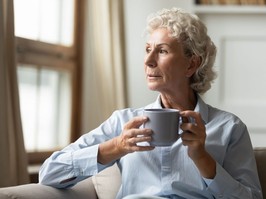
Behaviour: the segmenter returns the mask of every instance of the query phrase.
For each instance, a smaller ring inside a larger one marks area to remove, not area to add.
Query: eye
[[[168,51],[164,49],[160,49],[159,53],[160,51],[160,54],[167,54],[168,52]]]
[[[150,47],[146,47],[146,53],[150,53],[151,52],[151,48]]]

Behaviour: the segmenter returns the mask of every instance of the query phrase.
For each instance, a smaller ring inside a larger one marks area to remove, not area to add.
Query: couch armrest
[[[266,147],[255,147],[254,150],[254,152],[256,160],[258,172],[259,177],[262,189],[262,192],[265,199],[266,197],[266,175],[265,171],[266,165]]]
[[[89,178],[68,189],[58,189],[51,187],[39,184],[28,184],[17,186],[2,188],[0,188],[0,199],[14,199],[12,198],[21,199],[71,199],[75,198],[76,199],[97,199],[97,196],[91,178]]]

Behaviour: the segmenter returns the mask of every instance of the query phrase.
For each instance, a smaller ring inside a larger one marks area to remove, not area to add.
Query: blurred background
[[[27,168],[31,175],[31,182],[37,182],[37,173],[40,165],[54,150],[59,150],[75,140],[81,135],[88,132],[97,126],[110,116],[114,110],[129,107],[141,107],[154,101],[159,93],[149,91],[146,85],[143,68],[145,41],[144,31],[147,17],[150,13],[155,12],[163,8],[180,7],[198,15],[206,24],[210,35],[218,49],[218,53],[215,65],[218,76],[210,91],[202,97],[211,105],[233,113],[240,117],[248,125],[253,147],[266,146],[266,132],[266,74],[266,10],[265,1],[229,1],[159,0],[14,0],[14,18],[15,50],[19,99],[22,128],[27,159]]]

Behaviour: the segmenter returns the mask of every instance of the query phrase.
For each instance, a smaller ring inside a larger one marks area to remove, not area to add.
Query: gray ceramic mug
[[[178,110],[174,109],[144,109],[144,116],[146,116],[149,118],[147,122],[143,124],[144,128],[147,128],[152,129],[153,133],[152,136],[152,140],[150,143],[151,146],[169,146],[173,144],[180,136],[178,132],[179,132],[179,127],[180,115]]]

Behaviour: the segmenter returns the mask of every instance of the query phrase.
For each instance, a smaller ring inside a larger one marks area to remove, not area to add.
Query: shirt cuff
[[[94,175],[99,172],[98,169],[97,163],[98,145],[92,145],[94,146],[87,147],[73,152],[72,155],[73,167],[75,174],[75,176],[90,176]]]
[[[227,194],[225,193],[233,193],[236,188],[236,184],[234,179],[225,171],[223,167],[221,167],[216,161],[216,175],[214,179],[211,181],[207,181],[210,182],[207,188],[207,190],[211,192],[216,198],[225,198],[223,197]]]

